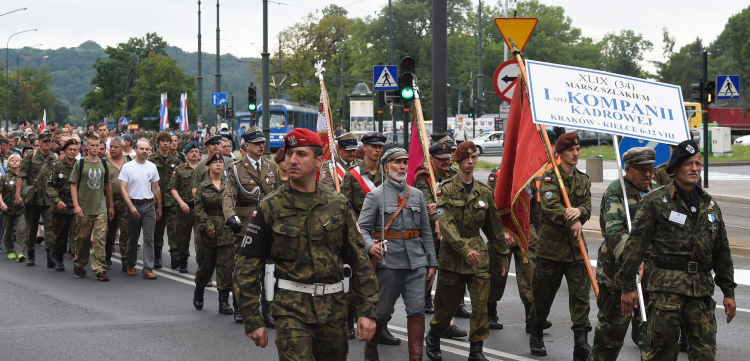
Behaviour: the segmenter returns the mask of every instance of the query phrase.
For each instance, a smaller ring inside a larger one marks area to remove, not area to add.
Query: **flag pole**
[[[417,115],[422,150],[426,160],[427,168],[430,178],[430,184],[434,202],[437,203],[437,183],[432,164],[429,158],[429,146],[428,137],[426,132],[426,128],[422,111],[419,89],[417,85],[417,79],[415,74],[412,82],[412,86],[414,90],[415,100],[414,104],[415,106],[415,111]],[[442,240],[442,236],[439,230],[439,221],[436,221],[435,227],[438,240]]]
[[[336,152],[334,144],[331,115],[327,90],[324,83],[323,73],[326,69],[322,67],[323,61],[316,62],[315,66],[317,70],[316,74],[318,75],[321,89],[324,95],[323,97],[324,101],[324,110],[326,114],[326,122],[329,150],[331,157],[331,162],[330,164],[334,166],[329,170],[334,181],[336,191],[340,193],[340,183],[338,177],[338,173],[335,169],[336,160],[335,158]]]
[[[552,147],[544,125],[538,124],[539,131],[542,136],[548,158],[552,164],[564,202],[566,208],[572,207],[558,166],[554,156],[554,152]],[[586,247],[581,234],[578,237],[578,243],[589,278],[596,297],[598,298],[599,293],[599,289]],[[528,75],[524,65],[521,52],[516,46],[513,40],[509,38],[512,48],[512,52],[518,63],[524,83],[524,90],[529,93],[528,84],[529,84]]]

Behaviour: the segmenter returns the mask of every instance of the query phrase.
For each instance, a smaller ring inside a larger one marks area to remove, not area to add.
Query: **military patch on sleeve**
[[[443,193],[442,192],[441,190],[437,190],[436,195],[439,196]]]
[[[494,182],[495,181],[495,177],[494,176],[490,176],[489,179],[490,182]]]
[[[321,171],[320,178],[321,181],[325,179],[326,175],[326,171]]]
[[[545,177],[544,180],[546,182],[551,182],[552,180],[552,178],[550,177]]]
[[[255,258],[265,258],[269,254],[271,242],[272,242],[271,235],[266,227],[264,215],[261,209],[257,208],[254,212],[249,222],[245,236],[244,236],[238,253]]]
[[[437,211],[437,215],[440,217],[442,217],[444,214],[445,213],[443,208],[438,208]]]
[[[552,198],[553,194],[551,191],[549,191],[545,193],[545,198],[549,200],[550,199]]]

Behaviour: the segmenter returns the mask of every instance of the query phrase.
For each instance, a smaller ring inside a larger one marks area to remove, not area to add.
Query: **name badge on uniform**
[[[685,223],[687,216],[686,214],[678,213],[680,212],[671,211],[671,213],[669,219],[671,221],[679,224],[682,225]]]

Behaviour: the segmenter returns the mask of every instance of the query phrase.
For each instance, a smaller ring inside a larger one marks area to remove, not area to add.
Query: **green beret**
[[[199,143],[194,141],[187,144],[186,145],[184,148],[183,153],[187,153],[189,151],[194,148],[198,149],[200,145]]]

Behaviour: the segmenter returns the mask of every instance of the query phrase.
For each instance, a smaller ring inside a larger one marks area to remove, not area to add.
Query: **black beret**
[[[693,140],[687,140],[682,142],[673,149],[672,154],[666,168],[667,173],[674,173],[672,168],[681,164],[686,160],[694,156],[699,153],[699,149],[697,143]]]

